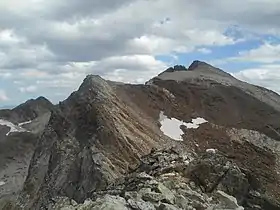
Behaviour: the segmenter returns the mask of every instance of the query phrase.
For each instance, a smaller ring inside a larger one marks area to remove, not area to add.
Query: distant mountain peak
[[[187,71],[188,70],[185,66],[181,65],[176,65],[173,67],[168,68],[165,72],[169,72],[182,71]]]
[[[189,66],[188,70],[192,71],[193,70],[197,69],[198,68],[216,68],[211,65],[205,62],[197,60],[195,60],[195,62],[194,60],[190,66]]]
[[[203,74],[214,74],[226,77],[231,77],[232,79],[232,76],[228,73],[219,68],[213,66],[203,61],[195,60],[195,62],[194,60],[190,66],[189,65],[188,71],[197,71]]]
[[[36,98],[35,101],[44,101],[48,102],[50,101],[46,98],[42,96],[40,96]]]
[[[79,90],[80,91],[85,91],[92,90],[96,92],[102,91],[101,92],[106,90],[108,85],[105,79],[98,75],[87,75],[80,87]]]
[[[48,99],[42,96],[37,97],[39,98],[34,99],[30,99],[16,107],[14,109],[22,108],[25,107],[25,108],[35,106],[42,105],[40,106],[52,107],[53,105]]]

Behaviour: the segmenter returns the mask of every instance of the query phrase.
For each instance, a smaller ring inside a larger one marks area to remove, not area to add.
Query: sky
[[[0,0],[0,106],[16,105],[30,98],[34,98],[43,95],[55,103],[66,98],[73,91],[77,89],[87,74],[96,74],[110,80],[133,83],[142,83],[155,76],[170,66],[177,64],[188,66],[194,60],[202,60],[233,74],[236,78],[255,84],[260,85],[280,93],[280,0],[226,0],[220,1],[198,0],[104,0],[59,0]]]

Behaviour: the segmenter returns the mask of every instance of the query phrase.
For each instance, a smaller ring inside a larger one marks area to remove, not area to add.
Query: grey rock
[[[134,210],[156,210],[155,206],[152,203],[148,202],[143,201],[145,200],[140,199],[134,200],[136,199],[128,199],[127,202],[130,207]]]
[[[149,201],[150,202],[156,203],[165,199],[165,196],[160,193],[152,192],[146,192],[146,193],[142,195],[142,199],[145,201]]]
[[[156,189],[159,193],[160,193],[165,197],[165,201],[171,204],[174,204],[175,197],[172,191],[170,190],[161,183],[159,183]]]
[[[197,185],[201,187],[204,192],[211,193],[218,189],[223,190],[227,193],[237,198],[241,204],[246,198],[249,188],[249,184],[245,174],[241,172],[241,171],[237,165],[230,161],[224,156],[218,153],[214,154],[204,153],[200,159],[193,161],[188,169],[187,173],[191,176],[192,180],[196,182]]]
[[[161,203],[157,209],[158,210],[183,210],[172,205],[164,203]]]
[[[127,204],[125,200],[126,199],[116,196],[110,196],[108,195],[104,197],[104,199],[97,200],[97,201],[90,205],[91,210],[129,210],[128,206],[127,208]]]

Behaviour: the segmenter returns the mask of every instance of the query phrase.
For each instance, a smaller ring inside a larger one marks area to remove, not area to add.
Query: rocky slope
[[[228,209],[226,210],[259,209],[277,209],[277,206],[270,203],[258,192],[254,188],[245,172],[223,154],[219,152],[214,152],[210,150],[194,158],[182,155],[174,147],[168,150],[154,151],[150,154],[142,158],[140,163],[137,168],[126,175],[125,178],[119,180],[113,185],[108,187],[104,190],[91,194],[91,198],[82,204],[78,204],[74,201],[63,197],[55,197],[55,204],[48,207],[51,209],[60,209],[65,206],[69,209],[116,209],[120,210],[122,209],[131,210],[135,209],[144,210],[154,210],[158,209],[163,210],[175,210],[186,209],[191,210],[196,209],[219,210]]]
[[[182,66],[176,66],[167,70],[143,85],[122,84],[104,80],[100,77],[91,75],[86,78],[80,88],[53,109],[50,119],[37,140],[36,148],[29,166],[28,174],[21,192],[14,199],[2,201],[3,209],[152,209],[280,209],[280,96],[271,91],[239,81],[221,70],[196,60],[188,69]],[[179,131],[179,138],[174,138],[174,131]],[[165,148],[177,148],[170,150]]]
[[[29,164],[36,146],[36,142],[47,124],[52,111],[55,107],[46,99],[42,97],[34,100],[30,100],[10,110],[8,109],[0,110],[0,199],[4,199],[13,195],[22,189],[28,170]]]

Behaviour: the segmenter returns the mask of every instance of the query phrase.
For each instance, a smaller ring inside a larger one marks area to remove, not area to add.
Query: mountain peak
[[[167,73],[182,71],[187,71],[188,70],[185,66],[181,65],[175,65],[175,66],[167,68],[166,70],[159,74],[159,76],[163,74],[169,72]]]
[[[185,66],[181,65],[176,65],[173,67],[168,68],[165,72],[169,72],[182,71],[187,71],[188,70]]]
[[[48,102],[50,101],[46,98],[42,96],[40,96],[36,98],[35,101],[41,101]]]
[[[198,72],[202,74],[219,75],[219,76],[232,78],[232,76],[228,73],[219,68],[213,66],[203,61],[195,60],[195,62],[194,60],[190,66],[189,65],[188,71]]]
[[[102,76],[96,75],[87,75],[79,89],[80,90],[88,90],[93,88],[94,89],[100,89],[105,88],[103,87],[107,85],[106,80],[101,77]]]
[[[97,75],[87,75],[83,82],[79,88],[77,92],[80,95],[87,95],[89,98],[101,100],[107,100],[113,93],[112,88],[108,81],[102,78],[101,76]]]
[[[54,105],[46,98],[42,96],[37,97],[39,98],[33,99],[27,100],[27,101],[14,108],[14,110],[21,108],[33,107],[38,106],[48,106],[50,107]]]
[[[216,68],[211,65],[205,62],[197,60],[195,60],[195,62],[194,60],[190,66],[189,66],[188,70],[192,71],[193,70],[200,68]]]

